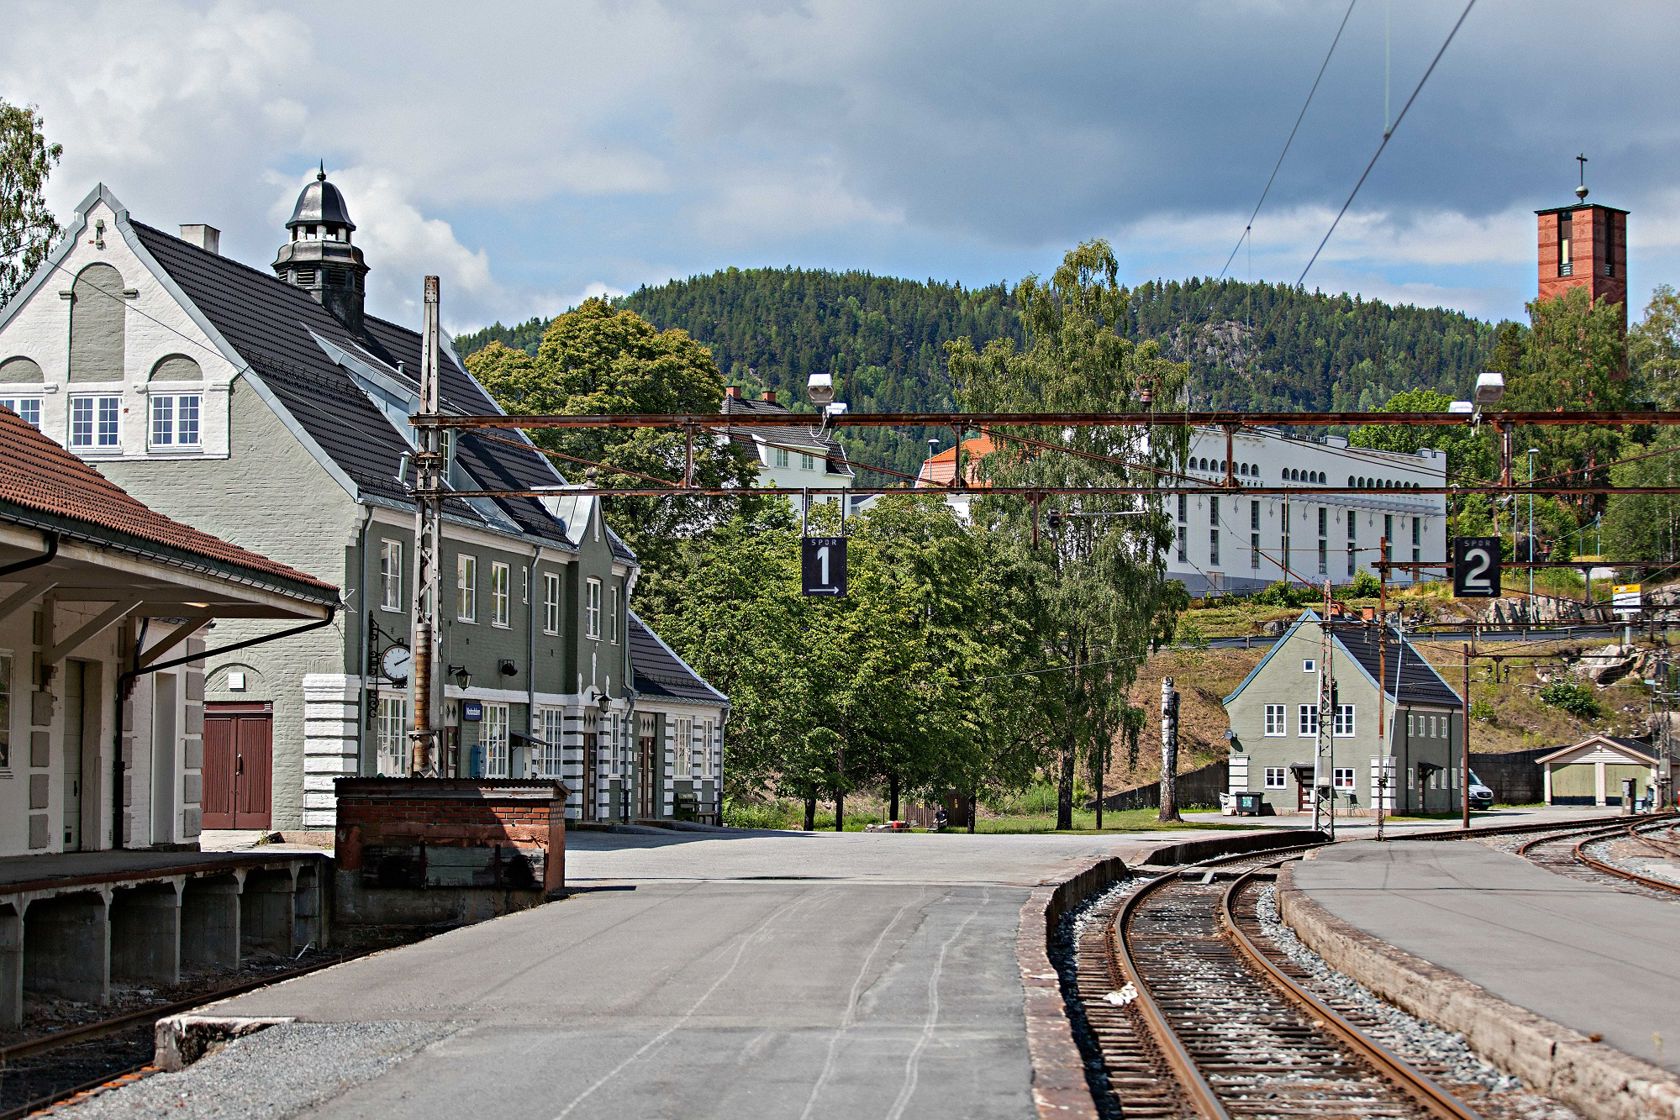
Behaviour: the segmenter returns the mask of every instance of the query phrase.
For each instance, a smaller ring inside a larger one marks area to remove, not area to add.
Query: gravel
[[[462,1024],[389,1021],[358,1024],[281,1024],[236,1040],[179,1073],[158,1074],[121,1089],[103,1093],[62,1113],[77,1120],[170,1116],[187,1120],[283,1120],[378,1077],[415,1052],[459,1030]]]

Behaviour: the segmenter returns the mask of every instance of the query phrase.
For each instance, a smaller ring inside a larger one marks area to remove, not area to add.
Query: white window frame
[[[40,395],[17,393],[8,390],[6,395],[0,395],[0,405],[10,409],[32,426],[39,429],[43,404],[43,399]]]
[[[815,463],[814,456],[806,452],[800,452],[800,466],[802,470],[809,472],[815,470]]]
[[[787,468],[790,462],[789,451],[787,447],[775,447],[771,449],[773,460],[773,466],[780,468]]]
[[[620,611],[620,589],[616,583],[610,588],[609,609],[607,616],[609,643],[616,645],[620,643],[620,627],[618,622]]]
[[[1355,704],[1337,704],[1333,714],[1333,737],[1347,738],[1356,736],[1356,723]]]
[[[1287,718],[1286,705],[1267,703],[1264,709],[1264,736],[1269,737],[1281,737],[1287,735]]]
[[[375,771],[379,777],[407,777],[410,773],[408,698],[404,693],[381,692],[378,698],[375,729]]]
[[[486,702],[482,706],[482,715],[479,731],[479,743],[483,748],[484,776],[488,778],[509,778],[509,709],[507,704]]]
[[[1308,674],[1315,673],[1317,670],[1316,659],[1308,658],[1302,660],[1302,672]]]
[[[591,577],[586,580],[585,589],[585,638],[599,640],[601,636],[602,586],[600,579]]]
[[[1268,790],[1275,789],[1287,789],[1287,767],[1266,767],[1264,771],[1263,788]]]
[[[153,392],[148,395],[146,445],[151,449],[173,450],[180,449],[195,451],[202,448],[202,393],[196,392],[164,393]],[[190,440],[184,431],[183,404],[191,402],[191,419]],[[167,409],[168,415],[163,418],[165,429],[161,439],[158,429],[161,411]]]
[[[1357,767],[1341,767],[1333,767],[1332,774],[1332,786],[1335,791],[1354,792],[1357,788]]]
[[[1298,709],[1298,737],[1305,737],[1316,738],[1318,734],[1319,722],[1319,712],[1317,704],[1299,704]]]
[[[402,595],[403,581],[403,544],[402,540],[382,539],[380,552],[381,610],[393,612],[403,612],[405,608]]]
[[[554,572],[545,572],[543,576],[544,596],[544,615],[543,632],[550,635],[559,634],[561,618],[561,576]]]
[[[565,712],[563,708],[539,708],[539,737],[543,742],[537,762],[538,777],[560,781],[563,777],[564,733]]]
[[[465,552],[457,555],[457,589],[456,621],[464,623],[476,623],[476,577],[477,565],[476,556]]]
[[[509,563],[498,561],[491,561],[491,577],[492,625],[499,628],[508,628],[511,599],[511,569]]]
[[[121,451],[121,430],[122,400],[121,394],[101,394],[77,394],[69,396],[67,445],[71,450],[96,452],[107,451]],[[78,441],[76,437],[77,411],[79,405],[88,405],[88,441]],[[102,429],[108,419],[111,424],[112,441],[104,442]],[[103,415],[108,404],[114,414],[109,417]]]
[[[695,772],[695,754],[693,744],[694,718],[685,716],[674,718],[673,757],[673,778],[693,777]]]

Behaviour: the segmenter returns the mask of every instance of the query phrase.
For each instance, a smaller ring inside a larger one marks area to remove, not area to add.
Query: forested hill
[[[948,408],[953,400],[941,349],[945,341],[967,335],[977,344],[1017,332],[1012,303],[1003,284],[971,289],[939,281],[919,282],[861,274],[787,268],[726,271],[641,289],[617,301],[662,328],[681,327],[711,348],[727,380],[753,392],[774,388],[783,400],[799,401],[809,372],[833,372],[838,397],[860,411],[924,411]],[[1199,280],[1145,283],[1132,290],[1130,334],[1160,340],[1168,356],[1189,362],[1195,407],[1276,409],[1375,408],[1401,389],[1427,387],[1462,396],[1492,351],[1494,327],[1454,311],[1397,306],[1348,296],[1329,296],[1278,285]],[[857,459],[912,473],[927,452],[919,434],[872,429],[847,439]],[[454,340],[463,357],[494,339],[534,353],[548,321],[534,319],[510,328],[499,324]],[[871,474],[859,480],[878,484],[888,480]]]

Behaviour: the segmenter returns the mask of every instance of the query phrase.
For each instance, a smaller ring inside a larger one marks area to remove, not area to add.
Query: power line
[[[1468,0],[1466,6],[1392,124],[1385,129],[1381,142],[1324,236],[1295,283],[1300,286],[1357,195],[1396,131],[1474,6],[1476,0]]]
[[[1250,238],[1253,223],[1264,203],[1310,105],[1348,22],[1357,0],[1351,0],[1298,115],[1291,129],[1242,235],[1221,270],[1218,279],[1223,278],[1236,254]]]

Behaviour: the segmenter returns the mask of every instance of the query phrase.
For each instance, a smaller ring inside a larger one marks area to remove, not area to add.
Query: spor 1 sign
[[[1453,543],[1453,591],[1456,598],[1495,598],[1500,596],[1502,585],[1502,563],[1500,541],[1498,537],[1457,537]]]
[[[846,537],[804,537],[802,541],[801,571],[803,595],[829,596],[838,597],[846,595],[847,585],[846,556]]]

